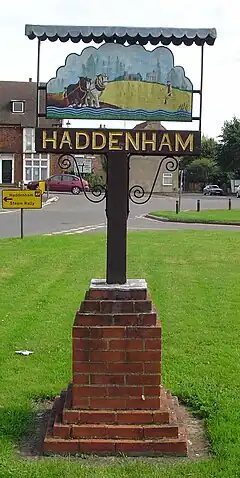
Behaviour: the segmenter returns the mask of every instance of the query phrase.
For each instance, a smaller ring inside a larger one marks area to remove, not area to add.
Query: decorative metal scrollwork
[[[170,157],[166,156],[162,158],[161,157],[155,176],[152,186],[151,190],[148,196],[142,200],[142,201],[138,199],[142,199],[145,195],[145,192],[143,187],[140,185],[135,185],[130,188],[129,193],[129,198],[133,203],[138,204],[144,204],[148,202],[151,198],[159,175],[159,173],[164,162],[165,162],[165,167],[167,171],[172,172],[176,171],[179,163],[177,158],[175,157]]]
[[[82,174],[80,171],[79,166],[74,155],[67,153],[63,153],[58,159],[58,163],[59,167],[63,170],[66,170],[72,167],[73,163],[75,165],[77,172],[78,177],[79,177],[81,182],[82,190],[86,198],[91,202],[95,203],[99,203],[105,199],[107,194],[107,188],[101,184],[97,184],[90,188],[90,193],[94,198],[94,199],[87,194],[86,190],[85,190],[82,178]]]

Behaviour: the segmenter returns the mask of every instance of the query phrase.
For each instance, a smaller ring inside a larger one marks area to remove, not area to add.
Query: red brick
[[[88,327],[73,326],[72,331],[72,337],[75,338],[88,338],[90,335],[90,328]]]
[[[106,427],[107,436],[108,438],[125,439],[129,438],[134,439],[143,439],[143,429],[141,426],[137,425],[117,425],[119,426],[113,425],[114,426],[108,425]]]
[[[141,289],[143,290],[132,290],[131,292],[131,296],[133,300],[146,300],[147,298],[147,290],[145,289]]]
[[[119,453],[129,455],[147,454],[150,450],[150,444],[146,442],[143,441],[126,440],[122,441],[116,442],[116,453]]]
[[[146,313],[144,314],[139,314],[139,320],[138,324],[142,326],[152,326],[156,325],[157,321],[156,313]]]
[[[65,438],[69,438],[70,436],[71,426],[67,424],[54,424],[53,431],[53,435],[57,437]]]
[[[127,386],[108,386],[108,396],[111,397],[141,397],[142,393],[142,387],[132,386],[133,387]]]
[[[81,312],[85,312],[89,311],[90,312],[95,312],[93,311],[99,312],[100,310],[100,301],[96,300],[84,300],[81,304],[80,310]]]
[[[80,415],[78,410],[64,410],[63,413],[63,423],[71,424],[76,423],[78,423]]]
[[[105,386],[80,386],[78,387],[74,387],[74,392],[75,396],[86,397],[105,397],[107,394],[107,387]]]
[[[124,361],[125,359],[125,351],[112,351],[108,350],[110,351],[91,351],[90,354],[90,361],[102,362],[106,362],[108,363],[113,362],[117,362]]]
[[[144,363],[144,373],[149,374],[147,373],[151,373],[160,374],[161,368],[160,358],[159,357],[158,361],[154,362],[150,362]]]
[[[124,385],[125,381],[125,376],[123,375],[118,375],[94,374],[90,376],[90,383],[94,385],[95,384],[100,384],[119,385]]]
[[[90,350],[107,350],[108,348],[108,341],[104,339],[75,339],[77,338],[73,339],[73,346],[75,349]]]
[[[91,408],[96,409],[103,409],[103,408],[107,410],[108,409],[124,409],[126,408],[125,403],[125,399],[121,398],[115,398],[117,399],[106,397],[103,399],[94,398],[90,399],[90,404]]]
[[[81,326],[99,326],[104,322],[105,325],[109,325],[109,326],[113,324],[113,319],[112,315],[108,314],[109,315],[105,314],[104,317],[102,315],[98,314],[91,314],[86,313],[86,314],[83,313],[78,315],[75,322],[77,326],[78,323]]]
[[[138,300],[140,301],[135,301],[134,306],[134,311],[137,312],[141,313],[142,312],[151,312],[152,308],[152,302],[148,300]]]
[[[90,424],[84,425],[80,424],[82,425],[73,425],[72,428],[72,437],[75,438],[106,438],[108,437],[106,427],[103,425]]]
[[[105,411],[107,410],[94,412],[92,409],[91,411],[87,412],[80,411],[80,422],[83,423],[93,424],[102,423],[115,423],[116,421],[116,413],[111,411]]]
[[[162,423],[169,423],[170,421],[170,412],[166,410],[167,411],[153,411],[153,420],[155,424]]]
[[[90,405],[89,403],[89,399],[87,398],[81,398],[81,396],[75,394],[75,388],[73,388],[72,403],[72,408],[75,409],[75,408],[82,409],[88,409]]]
[[[144,433],[144,439],[148,439],[169,438],[177,438],[178,436],[178,427],[176,426],[160,426],[157,425],[153,426],[143,427]]]
[[[117,414],[117,422],[120,424],[151,424],[153,421],[153,416],[152,412],[146,411],[140,411],[133,410],[129,411],[125,411],[119,412]]]
[[[131,398],[131,397],[126,399],[126,408],[129,409],[147,409],[147,410],[151,409],[155,409],[160,408],[160,398],[145,398],[145,400],[143,400],[140,398]]]
[[[129,375],[126,377],[126,381],[127,385],[159,385],[160,387],[160,375],[137,375],[133,374],[135,375]]]
[[[145,350],[157,350],[161,351],[161,340],[160,338],[158,339],[146,339],[145,342]]]
[[[100,311],[105,314],[110,313],[130,313],[134,312],[134,302],[132,301],[126,300],[124,301],[118,300],[112,301],[108,300],[106,301],[102,301],[100,307]]]
[[[109,349],[118,350],[143,350],[143,346],[144,344],[143,340],[139,339],[118,339],[114,340],[110,340],[109,343]]]
[[[115,442],[112,440],[99,440],[95,439],[97,440],[81,440],[79,441],[80,453],[85,454],[101,454],[99,453],[106,454],[114,454],[115,452]]]
[[[89,362],[73,362],[73,373],[107,373],[108,369],[108,364],[103,362],[98,363],[96,362],[93,363]]]
[[[145,397],[160,397],[160,386],[144,386],[144,393]]]
[[[147,362],[151,362],[159,360],[160,362],[160,356],[158,351],[143,351],[140,353],[136,351],[127,351],[126,354],[126,360],[129,362],[133,361],[134,362],[140,361]]]
[[[121,363],[116,362],[118,363],[109,363],[108,365],[108,369],[110,373],[118,373],[122,374],[129,373],[127,374],[134,373],[142,373],[143,371],[143,363],[140,362],[136,363]]]
[[[103,326],[101,327],[95,327],[91,328],[90,333],[91,338],[124,338],[125,336],[125,327],[115,327],[117,326],[107,327]]]
[[[184,456],[188,455],[187,454],[187,441],[183,440],[170,440],[168,441],[160,441],[154,442],[154,440],[151,444],[151,450],[156,453],[166,453]]]
[[[129,338],[157,338],[161,336],[161,328],[159,327],[128,327],[126,330],[126,336]]]
[[[91,289],[88,294],[88,298],[92,300],[97,300],[110,299],[109,295],[110,296],[111,294],[109,293],[113,291],[111,291],[98,289]]]
[[[88,374],[74,374],[73,377],[73,384],[82,385],[89,385],[90,383],[90,379]]]
[[[67,440],[61,439],[56,439],[52,438],[54,439],[45,439],[43,446],[43,452],[46,453],[66,454],[69,453],[77,453],[79,450],[79,442],[80,441],[71,439]]]
[[[86,362],[90,360],[90,352],[86,350],[78,350],[74,348],[73,349],[72,354],[72,358],[73,362],[79,361],[84,362]]]
[[[116,326],[134,326],[138,325],[139,321],[139,318],[137,314],[115,314],[117,315],[113,315],[113,324]]]

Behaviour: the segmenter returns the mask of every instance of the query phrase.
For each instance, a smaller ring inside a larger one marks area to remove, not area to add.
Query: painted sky
[[[77,0],[57,0],[43,0],[35,5],[31,0],[21,0],[21,2],[1,2],[0,27],[1,61],[0,80],[11,80],[28,81],[29,77],[36,81],[37,51],[37,40],[30,41],[24,34],[25,24],[94,25],[124,25],[149,27],[211,28],[216,27],[218,36],[214,46],[205,48],[202,128],[204,133],[210,136],[217,137],[220,133],[225,120],[229,120],[235,115],[240,118],[240,97],[238,89],[238,80],[240,76],[240,39],[239,30],[240,4],[239,0],[200,0],[171,0],[171,2],[161,2],[157,0],[122,0],[118,3],[108,0],[92,0],[88,2],[81,2]],[[45,82],[55,76],[57,68],[63,64],[67,55],[73,52],[80,54],[78,50],[87,46],[83,44],[65,43],[58,42],[52,43],[47,41],[42,43],[42,48],[40,79]],[[176,47],[169,45],[175,56],[175,64],[184,66],[186,75],[193,83],[194,88],[199,88],[200,68],[200,49],[196,46],[188,47],[184,46]],[[95,127],[99,126],[99,121],[80,121],[71,121],[71,127]],[[114,127],[122,127],[124,121],[116,122],[107,121],[105,126]],[[181,124],[182,128],[196,128],[195,122],[191,124]],[[126,127],[132,128],[137,122],[126,122]],[[179,128],[180,124],[170,123],[171,128]],[[195,113],[197,109],[197,103],[194,107]]]
[[[92,47],[87,47],[78,55],[74,53],[69,55],[66,59],[66,64],[57,70],[56,79],[51,79],[48,84],[48,93],[57,93],[70,84],[77,83],[80,76],[89,76],[92,80],[97,74],[106,73],[110,82],[122,76],[125,71],[129,74],[135,75],[140,74],[143,80],[148,81],[156,81],[163,84],[170,80],[173,87],[191,90],[193,86],[184,73],[184,69],[180,66],[174,66],[174,60],[173,55],[169,48],[163,47],[158,47],[151,51],[146,50],[145,48],[139,45],[126,46],[114,44],[104,44],[98,48]]]

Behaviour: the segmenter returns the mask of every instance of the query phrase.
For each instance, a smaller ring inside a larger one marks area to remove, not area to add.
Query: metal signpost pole
[[[127,223],[129,208],[129,198],[128,194],[129,184],[129,166],[128,155],[122,152],[114,152],[108,153],[107,186],[108,184],[107,193],[106,213],[107,215],[107,284],[122,284],[126,283],[126,260],[127,238]]]

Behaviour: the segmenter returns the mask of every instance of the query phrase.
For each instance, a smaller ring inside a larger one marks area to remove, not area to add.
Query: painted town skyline
[[[114,44],[105,44],[98,48],[92,47],[87,47],[79,54],[73,53],[67,56],[65,64],[58,68],[55,78],[50,79],[47,85],[47,91],[50,93],[56,93],[63,91],[68,84],[77,82],[80,76],[93,78],[100,74],[106,74],[108,77],[108,81],[126,80],[130,78],[137,81],[144,81],[165,84],[169,81],[173,87],[187,91],[191,91],[193,86],[189,78],[185,77],[185,72],[182,66],[175,66],[173,54],[169,48],[161,46],[149,51],[140,45],[126,46]]]

